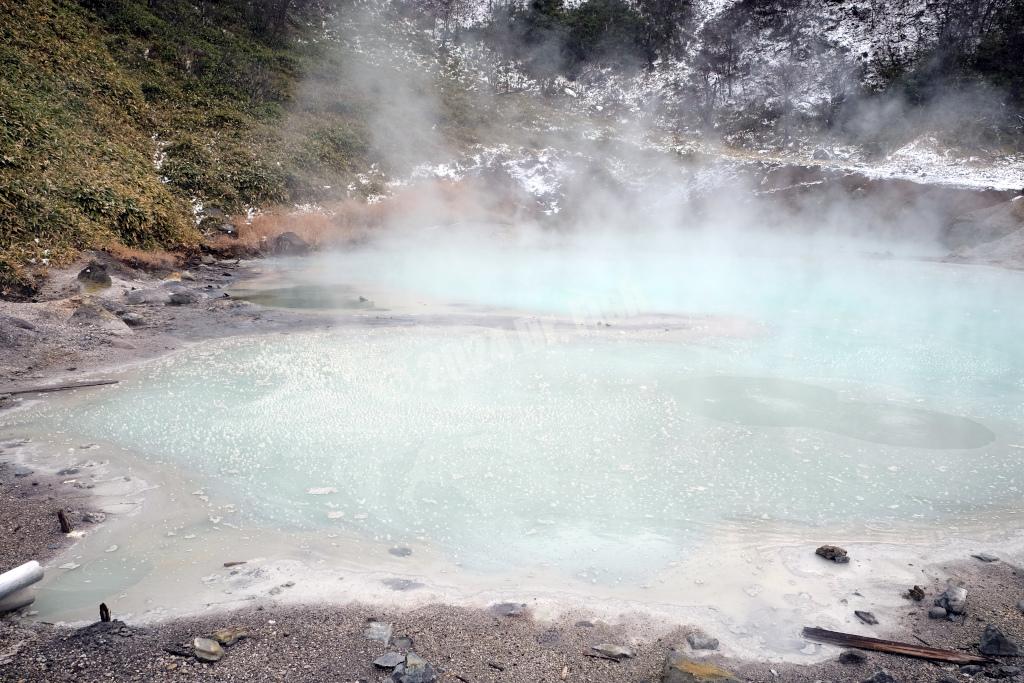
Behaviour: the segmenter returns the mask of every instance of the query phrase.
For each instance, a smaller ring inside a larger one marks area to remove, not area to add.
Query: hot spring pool
[[[749,257],[717,272],[698,258],[651,253],[629,261],[569,260],[506,253],[471,289],[447,273],[472,266],[436,256],[383,269],[387,256],[356,253],[301,267],[286,264],[257,286],[267,302],[298,287],[365,296],[361,306],[321,306],[333,329],[204,343],[144,365],[118,386],[79,400],[49,402],[19,417],[14,430],[72,443],[89,441],[189,483],[152,522],[161,541],[146,541],[132,560],[87,553],[74,583],[95,569],[133,577],[175,570],[153,558],[189,534],[225,560],[234,552],[286,553],[290,537],[308,558],[347,539],[345,566],[396,573],[429,583],[432,570],[485,591],[491,578],[533,576],[553,590],[607,597],[660,583],[657,604],[699,604],[692,582],[714,584],[735,571],[709,558],[745,557],[767,543],[813,543],[845,538],[892,543],[905,536],[938,544],[966,529],[1008,530],[1018,524],[1024,452],[1024,304],[1019,297],[1024,275],[1015,272],[908,261],[844,258],[829,263]],[[742,575],[736,585],[752,604],[763,598]],[[135,541],[129,528],[119,533],[122,557]],[[209,503],[202,517],[175,514],[203,503]],[[263,530],[277,540],[260,546]]]

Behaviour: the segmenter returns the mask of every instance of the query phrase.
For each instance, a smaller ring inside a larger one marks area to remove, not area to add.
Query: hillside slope
[[[365,118],[355,101],[348,107],[304,101],[301,112],[292,107],[298,87],[313,65],[323,68],[339,55],[325,55],[318,40],[319,16],[292,16],[289,38],[260,34],[244,0],[193,3],[177,0],[149,3],[144,0],[32,0],[4,3],[0,27],[0,296],[28,296],[47,265],[66,263],[82,248],[188,249],[198,244],[198,207],[216,207],[211,216],[272,202],[313,199],[326,187],[344,185],[354,170],[365,167],[367,150]]]

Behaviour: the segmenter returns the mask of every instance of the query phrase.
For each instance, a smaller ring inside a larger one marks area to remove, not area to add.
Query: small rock
[[[526,614],[527,607],[526,604],[505,602],[507,603],[499,603],[492,605],[489,610],[500,616],[511,617],[517,617]]]
[[[369,621],[364,631],[364,635],[367,639],[382,642],[387,646],[391,639],[393,627],[392,623]]]
[[[404,663],[398,665],[394,670],[391,676],[392,681],[396,683],[433,683],[436,679],[436,674],[431,666],[426,660],[411,651],[406,656]]]
[[[214,662],[218,661],[224,656],[224,652],[220,644],[213,639],[202,637],[198,637],[193,640],[193,648],[195,657],[200,661],[209,662]]]
[[[672,649],[667,656],[662,670],[661,683],[702,683],[716,681],[734,681],[738,680],[731,672],[709,663],[692,660]]]
[[[836,563],[848,563],[849,559],[847,551],[840,547],[832,545],[823,545],[816,549],[816,554],[828,560],[830,560]]]
[[[181,272],[180,276],[182,281],[186,281],[193,282],[197,281],[196,275],[186,270]]]
[[[990,669],[986,674],[986,676],[996,679],[1001,679],[1013,677],[1019,675],[1023,669],[1019,666],[1009,665],[1004,664],[998,666],[994,669]]]
[[[311,251],[310,245],[303,239],[294,232],[288,231],[279,235],[273,240],[272,247],[272,253],[276,255],[285,256],[305,255]]]
[[[984,552],[980,552],[982,553],[973,554],[972,557],[986,563],[991,563],[999,561],[998,557],[991,554]]]
[[[131,305],[154,304],[163,304],[167,303],[170,297],[170,293],[164,288],[157,287],[148,289],[137,289],[128,292],[126,296],[127,303]]]
[[[405,656],[398,652],[387,652],[373,661],[373,666],[383,669],[393,669],[405,661]]]
[[[392,642],[392,646],[397,649],[403,651],[407,651],[412,650],[414,646],[412,638],[407,636],[401,636],[393,638]]]
[[[389,554],[393,555],[397,557],[407,557],[411,555],[413,551],[409,547],[399,546],[397,547],[393,547],[388,550]]]
[[[886,670],[880,670],[864,681],[863,683],[897,683],[896,679]]]
[[[1024,653],[1019,645],[1005,636],[1002,631],[993,625],[988,624],[980,639],[979,650],[982,654],[993,656],[1020,656]]]
[[[112,282],[111,278],[105,266],[95,261],[91,261],[87,266],[78,273],[77,277],[78,281],[82,283],[89,289],[99,289],[111,286]]]
[[[413,580],[400,578],[390,578],[382,580],[382,583],[393,590],[398,591],[408,591],[422,588],[425,584]]]
[[[855,610],[854,614],[860,621],[866,624],[871,625],[875,625],[879,623],[876,617],[870,612],[858,610]]]
[[[629,647],[606,643],[591,646],[589,655],[616,661],[620,661],[635,657],[635,652]]]
[[[88,300],[80,304],[68,319],[69,324],[94,328],[115,334],[131,334],[131,330],[121,319],[112,314],[103,307]]]
[[[135,328],[144,326],[146,323],[146,319],[139,314],[131,311],[122,311],[117,313],[117,315],[127,326]]]
[[[14,406],[17,401],[14,396],[8,393],[0,393],[0,409],[9,408]]]
[[[921,586],[915,585],[904,593],[903,597],[911,600],[918,601],[922,601],[925,596],[925,590]]]
[[[23,478],[34,474],[34,470],[25,466],[21,465],[15,465],[13,468],[13,473],[16,478]]]
[[[211,635],[212,638],[222,645],[228,647],[233,645],[240,640],[251,637],[249,631],[243,627],[226,627],[214,631]]]
[[[206,265],[213,265],[216,263],[216,259],[212,256],[208,254],[202,254],[200,258],[201,264]]]
[[[1023,599],[1019,601],[1018,600],[1017,606],[1018,610],[1023,613],[1024,613],[1024,599]]]
[[[935,601],[935,605],[945,608],[949,613],[958,615],[964,613],[968,591],[964,588],[950,583],[945,590]]]
[[[687,641],[693,650],[717,650],[719,646],[719,640],[715,638],[705,636],[696,634],[689,634],[687,637]]]
[[[81,470],[77,467],[69,467],[58,470],[57,475],[62,476],[69,476],[78,474]]]
[[[947,618],[948,614],[945,608],[938,606],[934,606],[929,609],[928,613],[928,617],[932,619],[943,619]]]
[[[843,664],[852,665],[858,665],[863,663],[867,660],[867,656],[864,653],[857,650],[845,650],[839,656],[838,661]]]
[[[974,676],[984,671],[984,667],[980,665],[974,664],[967,664],[959,667],[959,673],[968,676]]]
[[[88,523],[93,524],[97,524],[102,523],[105,519],[105,513],[99,512],[87,512],[82,515],[82,521]]]

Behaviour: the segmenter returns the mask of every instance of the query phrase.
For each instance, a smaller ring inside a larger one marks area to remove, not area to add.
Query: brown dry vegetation
[[[164,250],[145,250],[129,247],[116,243],[112,243],[105,246],[102,250],[119,261],[135,268],[150,272],[157,272],[174,270],[180,266],[183,260],[181,255]]]

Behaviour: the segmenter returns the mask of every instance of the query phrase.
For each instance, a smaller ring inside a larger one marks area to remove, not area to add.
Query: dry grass
[[[124,246],[116,243],[112,243],[103,247],[102,251],[106,252],[119,261],[129,266],[149,272],[171,271],[177,269],[181,263],[181,258],[176,254],[162,250],[142,250]]]
[[[512,198],[498,196],[476,183],[441,180],[422,182],[406,188],[381,202],[370,204],[361,200],[347,199],[323,205],[321,211],[298,211],[284,207],[256,215],[249,223],[239,217],[231,221],[237,231],[235,236],[219,234],[206,239],[205,248],[225,256],[254,256],[271,252],[275,237],[287,232],[293,232],[316,249],[328,249],[365,242],[375,232],[391,228],[415,228],[420,226],[484,221],[497,222],[511,220],[520,206]]]

